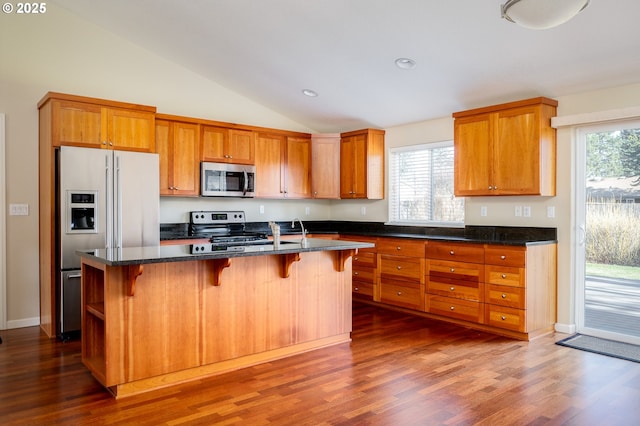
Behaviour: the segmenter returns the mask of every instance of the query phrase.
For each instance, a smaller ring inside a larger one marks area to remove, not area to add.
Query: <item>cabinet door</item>
[[[58,146],[65,145],[98,148],[103,147],[102,130],[102,107],[98,105],[69,101],[53,101],[52,106],[52,123],[53,135],[52,146]]]
[[[460,118],[455,119],[454,126],[454,192],[456,196],[475,195],[494,195],[491,177],[492,145],[491,131],[492,127],[490,113],[477,116]]]
[[[523,107],[503,111],[496,114],[496,137],[493,147],[494,160],[493,173],[493,180],[496,192],[506,195],[533,194],[540,194],[540,150],[539,107]]]
[[[227,162],[225,147],[227,143],[229,130],[221,127],[207,126],[203,125],[201,129],[201,157],[202,161],[217,162]]]
[[[284,197],[283,157],[285,140],[283,136],[275,135],[259,134],[256,140],[255,156],[256,172],[256,197],[271,198],[280,198]]]
[[[236,164],[255,164],[255,135],[252,131],[231,129],[229,132],[228,147],[227,152],[229,161]]]
[[[340,139],[339,135],[331,137],[323,137],[320,134],[319,137],[312,136],[312,194],[313,198],[324,199],[336,199],[340,198]]]
[[[106,115],[108,142],[110,148],[122,150],[146,152],[155,152],[155,114],[147,112],[135,111],[123,109],[110,109],[103,109],[103,114]]]
[[[173,145],[172,156],[173,160],[172,164],[173,174],[173,195],[186,196],[199,196],[199,177],[200,173],[199,166],[199,129],[197,124],[177,122],[173,124]]]
[[[311,198],[311,142],[310,138],[286,137],[286,146],[285,196],[289,198]]]
[[[366,157],[367,153],[366,146],[366,135],[363,134],[359,135],[355,135],[342,138],[340,151],[341,155],[340,164],[340,198],[366,198],[366,184],[367,180],[366,171]]]
[[[159,176],[160,194],[161,196],[172,195],[172,180],[171,165],[172,161],[171,152],[171,141],[172,135],[170,122],[166,120],[156,120],[155,124],[156,128],[155,133],[156,143],[155,141],[156,151],[159,155]]]

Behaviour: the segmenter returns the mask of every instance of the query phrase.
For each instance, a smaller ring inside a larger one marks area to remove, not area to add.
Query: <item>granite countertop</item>
[[[390,237],[487,244],[494,244],[522,246],[557,243],[557,228],[521,227],[486,226],[444,227],[433,227],[390,225],[377,222],[322,221],[304,221],[305,226],[310,234],[329,234],[358,235],[372,237]],[[161,224],[161,240],[189,239],[202,238],[190,236],[188,232],[188,224],[181,223],[177,224]],[[261,232],[271,235],[267,222],[248,222],[245,226],[246,231]],[[280,226],[282,235],[301,234],[299,223],[292,229],[290,221],[278,222]]]
[[[276,245],[272,243],[267,244],[221,247],[220,250],[208,253],[192,253],[192,245],[177,245],[123,248],[113,249],[79,250],[75,252],[80,256],[88,258],[110,266],[121,266],[141,264],[172,262],[254,256],[287,254],[320,251],[337,251],[373,247],[374,245],[370,243],[322,239],[307,238],[305,245],[298,241],[283,241]]]

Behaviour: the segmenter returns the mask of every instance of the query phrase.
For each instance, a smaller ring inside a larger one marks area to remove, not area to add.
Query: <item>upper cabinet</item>
[[[199,127],[197,123],[172,119],[158,115],[156,122],[156,151],[159,155],[160,173],[160,196],[199,196],[200,158]]]
[[[255,132],[248,130],[236,129],[232,129],[216,126],[206,125],[202,125],[201,132],[201,157],[202,161],[240,164],[255,164]]]
[[[556,195],[556,131],[551,126],[551,118],[556,115],[557,100],[540,97],[531,99],[461,112],[454,113],[454,144],[455,150],[454,171],[454,193],[458,196],[508,195],[537,195],[552,196]]]
[[[39,104],[41,111],[46,111],[50,114],[51,136],[51,142],[54,147],[65,145],[95,148],[148,152],[154,152],[155,107],[151,107],[56,93],[48,93]]]
[[[319,199],[340,199],[340,134],[313,134],[312,139],[312,197]]]
[[[311,139],[309,135],[269,133],[258,133],[256,141],[256,197],[269,198],[311,198]]]
[[[365,129],[341,134],[340,155],[340,198],[371,199],[384,199],[384,130]]]

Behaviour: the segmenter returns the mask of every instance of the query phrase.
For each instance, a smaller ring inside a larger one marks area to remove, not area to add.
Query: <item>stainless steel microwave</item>
[[[208,162],[201,162],[201,196],[208,196],[231,197],[255,197],[255,183],[256,169],[254,165],[246,165]]]

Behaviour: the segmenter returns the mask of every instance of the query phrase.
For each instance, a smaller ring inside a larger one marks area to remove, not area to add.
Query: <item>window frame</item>
[[[408,226],[435,227],[464,228],[465,224],[464,211],[462,222],[444,221],[418,220],[414,221],[398,220],[392,220],[392,211],[394,207],[392,200],[392,194],[394,190],[392,187],[392,175],[395,171],[392,167],[392,156],[397,153],[412,151],[417,151],[427,149],[431,150],[441,148],[449,147],[454,148],[454,140],[446,140],[435,142],[393,147],[388,148],[388,156],[389,161],[388,168],[389,172],[388,177],[389,191],[387,219],[385,225]],[[464,197],[458,197],[463,199],[464,204]]]

